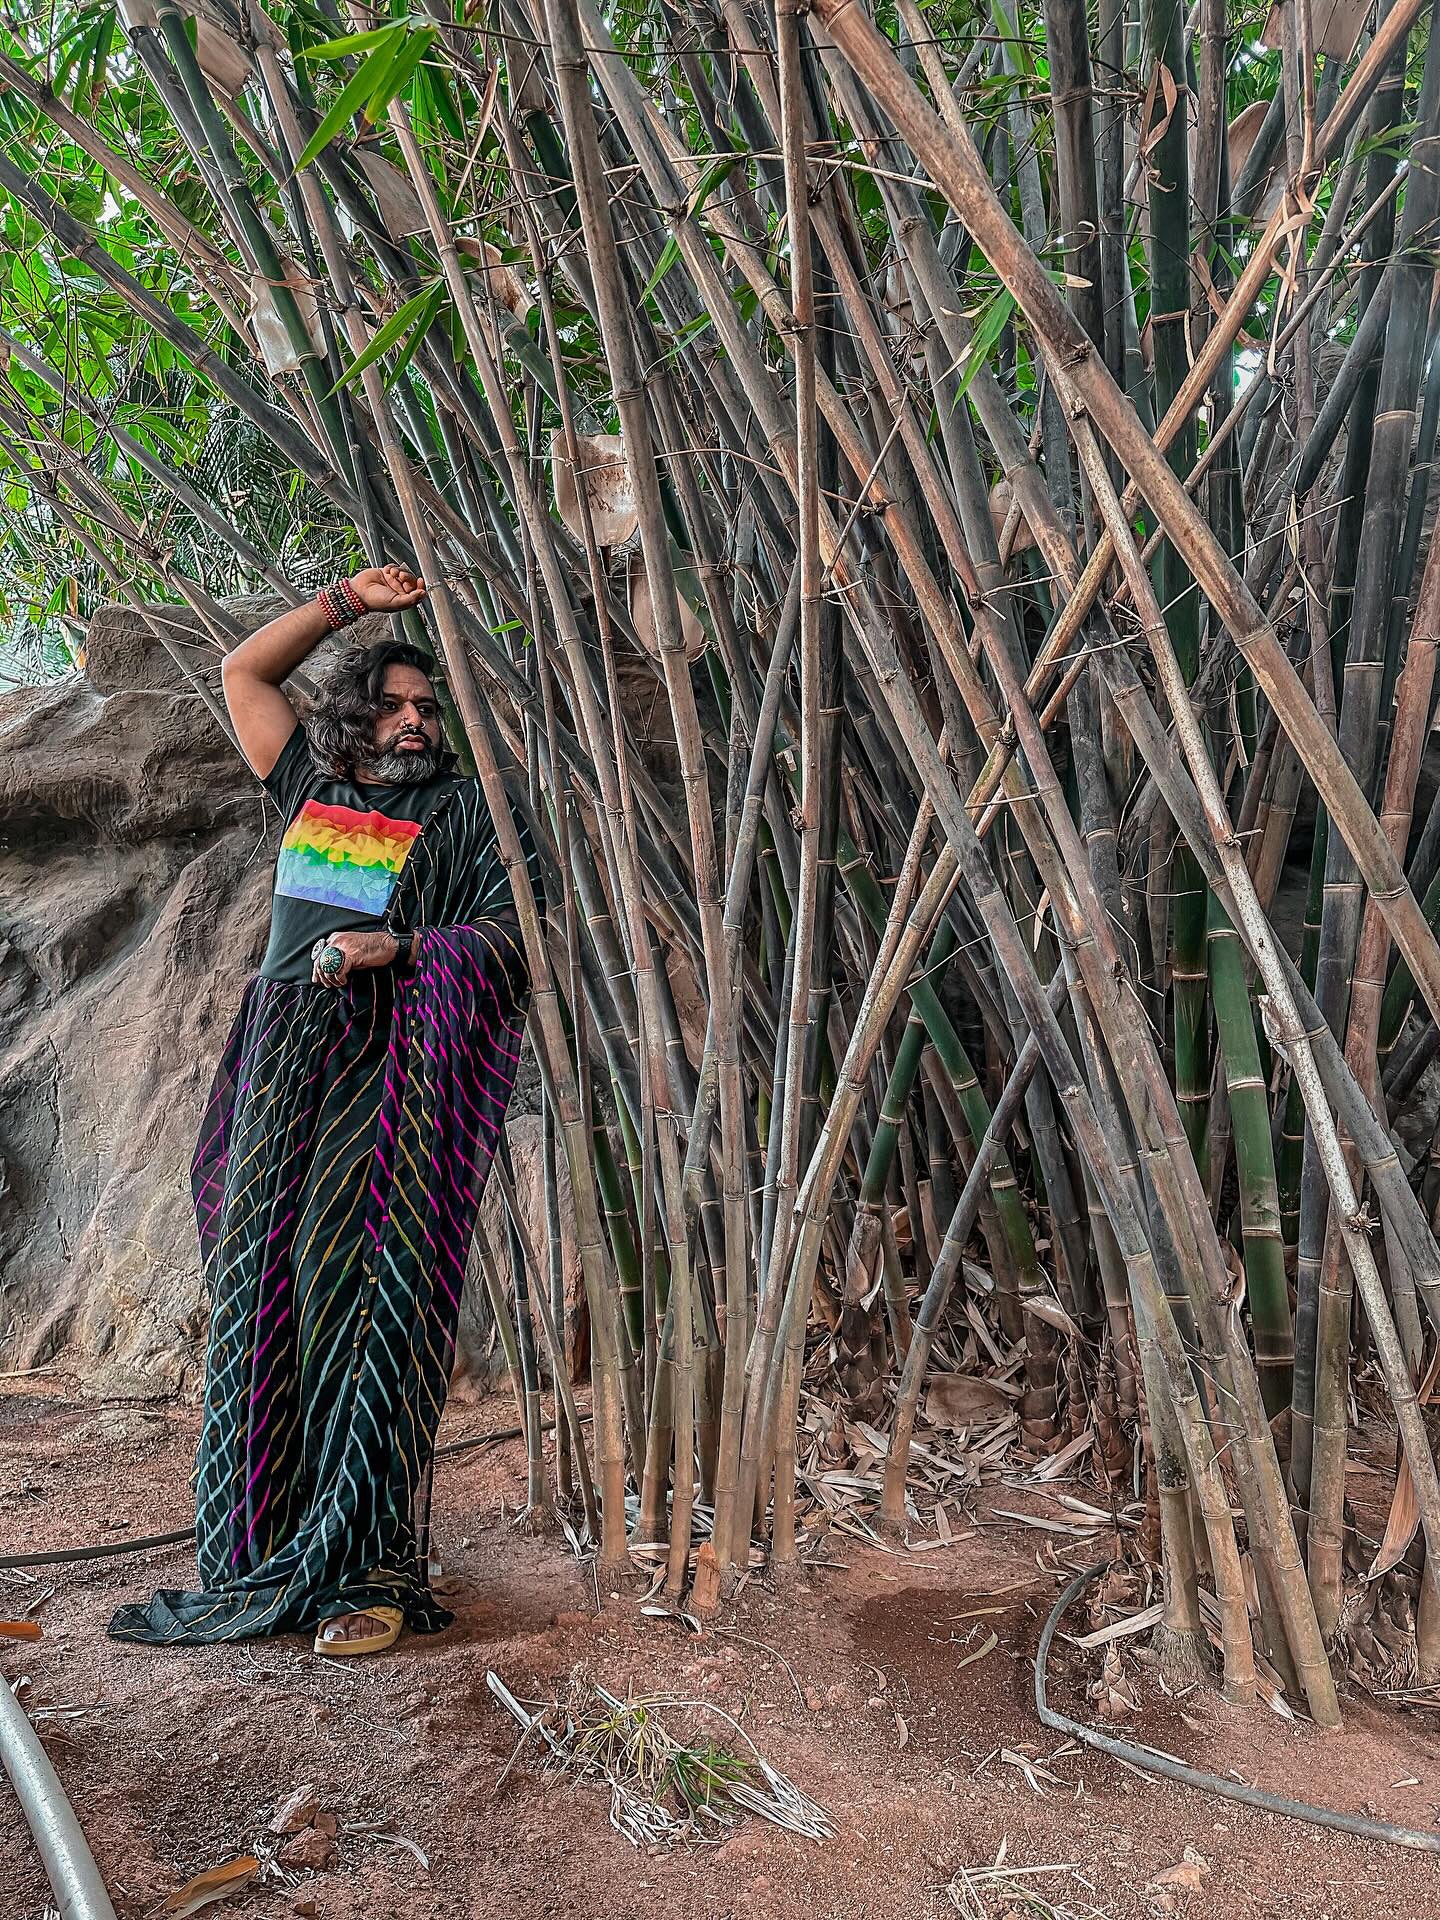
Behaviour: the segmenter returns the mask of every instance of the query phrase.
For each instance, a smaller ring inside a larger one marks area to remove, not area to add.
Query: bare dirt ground
[[[524,1488],[521,1449],[514,1443],[440,1462],[434,1522],[458,1623],[444,1637],[403,1640],[394,1654],[346,1665],[317,1658],[298,1637],[232,1648],[156,1651],[109,1642],[103,1626],[117,1601],[194,1578],[185,1549],[44,1572],[39,1585],[0,1573],[0,1617],[33,1610],[44,1638],[0,1647],[0,1665],[33,1715],[125,1920],[153,1915],[191,1877],[256,1848],[278,1803],[308,1784],[340,1828],[332,1865],[250,1885],[206,1914],[257,1920],[518,1920],[554,1916],[731,1920],[740,1913],[824,1920],[924,1920],[963,1911],[1003,1920],[1055,1913],[1070,1920],[1169,1914],[1419,1920],[1440,1910],[1440,1859],[1313,1829],[1148,1779],[1042,1730],[1032,1710],[1032,1653],[1059,1582],[1036,1558],[1048,1537],[994,1514],[1030,1496],[986,1488],[967,1537],[940,1551],[898,1553],[836,1540],[836,1567],[809,1569],[783,1597],[755,1582],[698,1637],[678,1619],[643,1616],[634,1590],[611,1596],[557,1536],[533,1537],[512,1525]],[[738,1719],[765,1757],[833,1815],[837,1837],[817,1844],[752,1819],[722,1844],[638,1852],[611,1828],[605,1789],[542,1773],[527,1751],[497,1787],[519,1732],[486,1689],[488,1669],[532,1701],[562,1694],[576,1666],[614,1692],[710,1700]],[[76,1402],[56,1381],[0,1383],[0,1551],[144,1534],[183,1525],[195,1418],[189,1410]],[[1206,1767],[1285,1793],[1427,1830],[1440,1824],[1440,1741],[1433,1712],[1394,1713],[1349,1697],[1343,1736],[1223,1706],[1212,1691],[1166,1701],[1149,1685],[1130,1732]],[[0,1784],[0,1920],[40,1920],[52,1911],[46,1883],[12,1796]],[[1082,1719],[1096,1660],[1057,1642],[1051,1699]],[[965,1909],[955,1875],[993,1862],[1003,1846],[1007,1866],[1067,1869],[1013,1881]],[[448,1436],[512,1423],[511,1400],[451,1405]]]

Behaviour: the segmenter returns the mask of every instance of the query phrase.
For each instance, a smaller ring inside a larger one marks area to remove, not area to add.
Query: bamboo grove
[[[882,1517],[899,1527],[924,1386],[941,1356],[1022,1354],[1021,1431],[1035,1449],[1094,1427],[1093,1467],[1121,1500],[1143,1487],[1164,1572],[1163,1659],[1193,1670],[1216,1611],[1226,1697],[1253,1698],[1258,1650],[1317,1722],[1336,1724],[1335,1653],[1358,1645],[1440,1679],[1440,1483],[1426,1420],[1440,1310],[1427,1071],[1440,1034],[1440,802],[1426,773],[1440,601],[1429,497],[1440,405],[1436,291],[1440,53],[1423,0],[1280,0],[1268,14],[1217,0],[1045,0],[1044,8],[831,0],[486,0],[396,12],[343,0],[127,0],[116,10],[8,0],[0,60],[0,179],[9,281],[0,286],[0,456],[9,596],[81,617],[102,599],[185,602],[218,653],[237,638],[227,594],[264,589],[293,604],[335,565],[401,558],[431,583],[423,626],[510,853],[521,814],[546,848],[545,901],[521,893],[544,1103],[545,1219],[513,1218],[517,1361],[529,1388],[533,1501],[546,1501],[537,1352],[560,1338],[560,1179],[585,1286],[593,1424],[586,1444],[561,1365],[560,1477],[584,1499],[604,1566],[668,1541],[669,1587],[711,1602],[761,1550],[778,1573],[797,1561],[797,1440],[811,1382],[889,1435]],[[1347,1504],[1346,1453],[1360,1405],[1395,1429],[1397,1478],[1383,1540]]]

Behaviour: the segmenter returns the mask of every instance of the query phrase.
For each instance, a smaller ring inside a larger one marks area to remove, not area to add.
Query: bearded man
[[[478,780],[454,776],[427,657],[402,642],[349,650],[302,722],[281,688],[324,636],[370,611],[404,612],[424,599],[424,582],[390,565],[362,572],[261,628],[225,659],[222,684],[238,743],[286,822],[274,879],[269,942],[259,975],[250,981],[213,1086],[191,1173],[212,1314],[195,1488],[199,1592],[165,1591],[115,1614],[112,1635],[157,1644],[214,1642],[314,1628],[316,1651],[339,1656],[380,1650],[401,1630],[440,1631],[452,1618],[433,1598],[417,1547],[415,1515],[449,1381],[463,1277],[484,1184],[517,1069],[529,981],[509,880]],[[522,851],[537,886],[535,850],[521,827]]]

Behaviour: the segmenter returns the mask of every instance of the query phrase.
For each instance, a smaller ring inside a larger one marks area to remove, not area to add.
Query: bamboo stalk
[[[801,859],[795,925],[785,1097],[776,1180],[778,1218],[785,1224],[772,1245],[766,1287],[776,1287],[790,1251],[789,1223],[798,1183],[802,1105],[807,1093],[807,1041],[817,957],[814,946],[819,886],[820,830],[820,639],[821,585],[819,463],[817,436],[815,309],[810,237],[810,203],[801,66],[800,0],[776,0],[777,75],[793,321],[791,352],[795,370],[795,467],[798,483],[798,528],[801,791],[797,813]],[[778,1564],[791,1565],[796,1557],[794,1506],[795,1430],[804,1335],[804,1316],[792,1315],[783,1349],[783,1389],[777,1413],[772,1554]]]
[[[1049,354],[1066,365],[1069,383],[1176,542],[1183,543],[1192,568],[1295,745],[1377,901],[1433,1012],[1440,1013],[1440,950],[1360,789],[1326,730],[1271,626],[1157,449],[1004,215],[969,137],[944,126],[928,108],[855,0],[818,0],[817,12],[1005,279]],[[1317,151],[1324,152],[1354,90],[1354,79],[1317,138]],[[1400,0],[1364,58],[1369,62],[1393,25],[1409,13],[1411,0]],[[1207,345],[1220,340],[1223,330],[1218,324]]]
[[[1022,1048],[981,1139],[962,1190],[946,1228],[944,1240],[916,1316],[897,1391],[882,1491],[881,1520],[895,1531],[903,1526],[905,1482],[919,1399],[934,1338],[960,1270],[964,1247],[974,1224],[986,1180],[1004,1152],[1004,1141],[1015,1121],[1029,1082],[1041,1060],[1041,1044],[1033,1033]],[[1046,995],[1053,1007],[1060,1001],[1066,981],[1062,968],[1052,979]]]
[[[1396,561],[1433,272],[1407,255],[1406,248],[1440,219],[1440,172],[1435,163],[1435,143],[1440,134],[1440,45],[1428,48],[1419,111],[1419,128],[1400,227],[1400,244],[1382,354],[1365,497],[1365,537],[1359,545],[1348,631],[1338,742],[1359,782],[1368,788],[1374,777],[1391,584]],[[1333,1225],[1326,1235],[1320,1262],[1314,1379],[1314,1437],[1310,1484],[1309,1565],[1323,1626],[1337,1621],[1341,1602],[1345,1460],[1348,1420],[1351,1289],[1339,1233]],[[1348,848],[1332,835],[1328,848],[1316,997],[1337,1030],[1345,1024],[1364,901]],[[1316,1218],[1308,1236],[1302,1207],[1301,1251],[1310,1253],[1321,1229]]]
[[[706,967],[719,1038],[721,1133],[730,1167],[738,1168],[739,1074],[731,996],[726,992],[725,951],[715,846],[696,707],[687,665],[639,367],[636,361],[615,254],[615,241],[601,197],[602,176],[578,16],[569,0],[550,0],[547,10],[554,64],[571,148],[577,159],[576,186],[605,343],[639,512],[640,534],[660,653],[673,716],[687,802]],[[682,1482],[689,1486],[693,1409],[688,1378],[676,1398],[676,1505],[680,1506]],[[679,1188],[679,1162],[662,1147],[669,1231],[683,1233],[683,1203]],[[689,1360],[688,1263],[676,1274],[672,1250],[672,1289],[679,1287],[677,1360]],[[675,1581],[689,1554],[688,1512],[677,1512],[672,1523],[671,1580]],[[740,1245],[727,1245],[726,1257],[743,1273],[743,1229]],[[727,1183],[738,1199],[738,1176]],[[672,1174],[676,1184],[673,1196],[668,1191]]]
[[[613,1330],[613,1277],[607,1267],[577,1085],[568,1057],[553,978],[508,799],[491,744],[487,720],[447,587],[444,583],[406,465],[396,449],[391,455],[391,469],[422,568],[433,584],[429,602],[435,614],[447,676],[469,738],[514,895],[532,980],[532,1018],[543,1069],[561,1120],[576,1207],[578,1243],[589,1300],[594,1357],[595,1415],[602,1523],[601,1559],[610,1568],[625,1561],[624,1454],[617,1341]],[[400,102],[391,102],[391,117],[403,150],[410,134]],[[383,397],[372,391],[371,404],[378,425],[384,418]]]
[[[1260,1387],[1267,1414],[1273,1420],[1290,1408],[1293,1339],[1268,1104],[1238,936],[1220,904],[1211,898],[1208,942],[1210,978],[1236,1143],[1246,1283]]]

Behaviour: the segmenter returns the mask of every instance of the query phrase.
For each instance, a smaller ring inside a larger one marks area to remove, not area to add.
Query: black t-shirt
[[[427,783],[404,786],[372,786],[331,778],[316,768],[304,729],[298,724],[264,783],[287,823],[276,867],[270,937],[260,973],[267,979],[309,982],[312,978],[311,950],[316,940],[332,932],[380,927],[401,871],[422,824],[454,779],[448,775]]]

